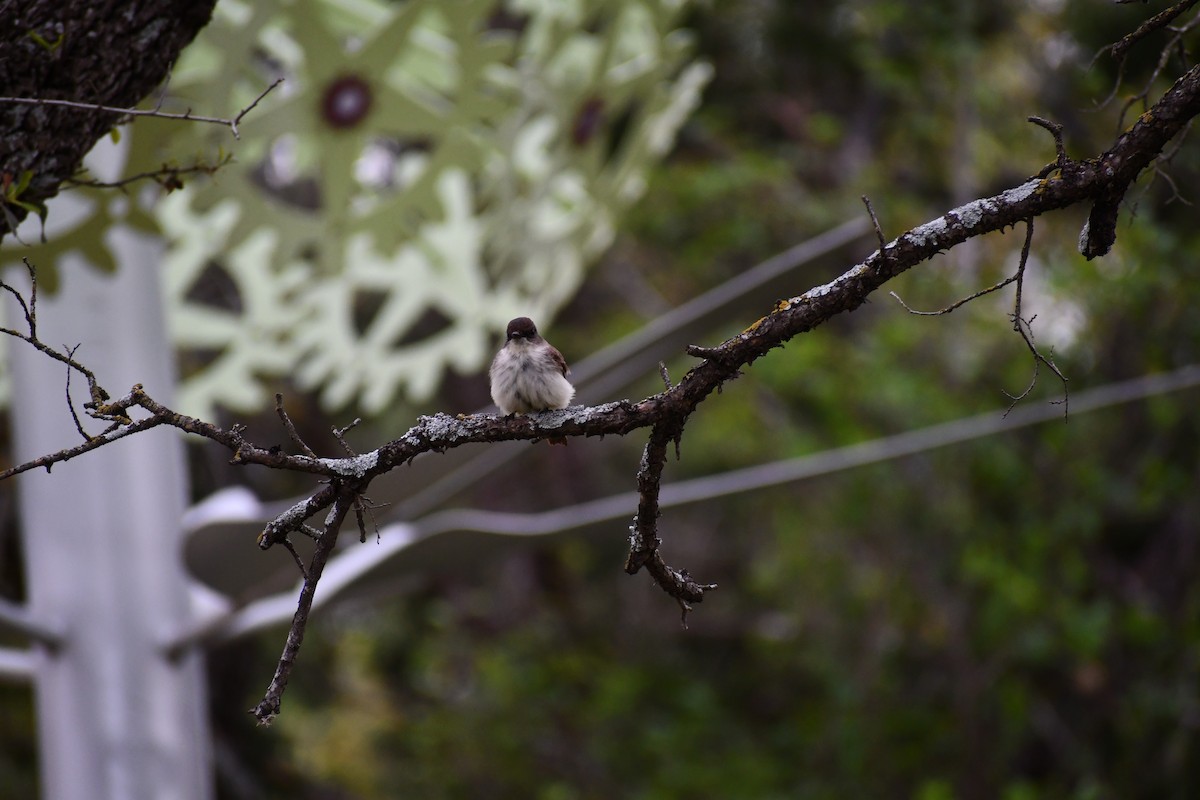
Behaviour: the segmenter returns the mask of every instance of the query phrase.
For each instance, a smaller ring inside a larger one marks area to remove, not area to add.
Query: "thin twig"
[[[667,445],[673,441],[677,443],[682,431],[683,419],[669,418],[652,426],[650,437],[644,449],[637,477],[639,501],[637,511],[630,529],[630,549],[624,569],[631,576],[644,567],[658,586],[679,603],[685,628],[687,614],[691,609],[691,603],[701,603],[706,592],[717,589],[717,584],[701,584],[691,578],[687,571],[673,568],[665,563],[660,553],[661,540],[658,535],[659,499],[661,484],[661,475],[666,459]]]
[[[991,286],[976,292],[955,302],[948,306],[935,311],[922,311],[911,308],[895,291],[889,291],[890,295],[902,305],[908,313],[920,316],[938,316],[948,314],[967,303],[998,290],[1018,279],[1014,274]]]
[[[367,538],[366,526],[364,516],[364,509],[361,497],[356,495],[354,498],[354,507],[356,522],[360,534],[359,543],[365,543]]]
[[[1044,168],[1038,173],[1039,177],[1045,177],[1056,169],[1060,170],[1064,168],[1069,161],[1065,148],[1063,138],[1063,127],[1060,123],[1054,122],[1038,116],[1028,116],[1027,121],[1048,130],[1053,137],[1056,151],[1056,161]]]
[[[353,491],[343,489],[339,493],[326,520],[310,561],[282,653],[277,664],[275,672],[262,700],[250,711],[262,726],[270,725],[280,711],[282,697],[288,682],[303,640],[317,585],[327,561],[335,546],[342,523],[353,503]]]
[[[380,541],[380,531],[377,518],[374,513],[375,508],[387,507],[391,503],[376,503],[364,494],[358,493],[355,498],[355,505],[356,519],[360,533],[360,543],[366,543],[366,528],[365,517],[369,516],[377,543]]]
[[[240,111],[236,117],[231,121],[230,126],[232,132],[235,138],[240,138],[238,128],[238,126],[242,120],[250,111],[254,109],[265,96],[283,82],[284,78],[278,78],[269,86],[260,93],[250,104]]]
[[[277,392],[275,396],[276,406],[276,412],[283,424],[289,436],[305,455],[315,459],[317,455],[300,436],[293,423],[283,406],[283,395]]]
[[[67,178],[65,183],[78,187],[113,189],[123,189],[130,184],[143,180],[153,180],[169,192],[183,187],[181,176],[195,174],[213,175],[233,161],[233,155],[228,153],[217,163],[196,162],[186,167],[172,167],[165,164],[158,170],[142,172],[117,181],[84,180],[77,178]]]
[[[1124,36],[1117,42],[1101,50],[1108,53],[1117,61],[1123,61],[1130,48],[1150,34],[1169,25],[1173,20],[1193,6],[1199,0],[1183,0],[1160,12],[1144,22],[1134,31]]]
[[[1200,22],[1200,14],[1181,27],[1171,27],[1170,23],[1200,0],[1180,0],[1182,1],[1149,19],[1136,30],[1115,43],[1099,50],[1092,60],[1093,66],[1102,54],[1111,54],[1117,65],[1117,73],[1111,92],[1095,107],[1104,109],[1115,99],[1124,81],[1126,58],[1130,49],[1149,34],[1164,28],[1173,34],[1163,47],[1156,65],[1143,87],[1123,104],[1118,116],[1117,131],[1124,129],[1125,115],[1134,104],[1142,101],[1145,106],[1150,92],[1169,60],[1172,50],[1177,48],[1186,56],[1183,46],[1183,37]]]
[[[66,402],[75,426],[77,430],[85,441],[90,441],[93,437],[88,434],[84,429],[78,414],[74,406],[70,391],[70,381],[73,370],[68,366],[66,374]],[[64,345],[66,351],[69,358],[73,359],[75,353],[81,345],[80,343],[69,349]]]
[[[1143,113],[1148,107],[1148,101],[1149,95],[1159,77],[1167,67],[1172,54],[1172,48],[1170,42],[1161,52],[1154,68],[1148,76],[1141,89],[1127,99],[1122,105],[1117,117],[1115,130],[1119,133],[1126,125],[1126,116],[1131,108],[1141,102]]]
[[[158,109],[143,109],[115,107],[102,104],[42,98],[14,97],[0,97],[0,103],[63,107],[75,109],[115,113],[127,117],[150,117],[173,120],[216,124],[229,127],[235,139],[240,139],[238,126],[247,113],[254,109],[265,96],[284,81],[281,77],[260,93],[251,104],[244,108],[233,119],[193,114],[190,108],[182,113],[174,113],[164,112]]]
[[[1045,356],[1036,345],[1033,336],[1031,326],[1036,316],[1026,319],[1022,316],[1023,282],[1033,235],[1033,220],[1029,218],[1026,222],[1026,234],[1016,275],[1016,287],[1013,314],[1012,312],[1013,330],[1020,335],[1034,358],[1034,372],[1030,382],[1024,390],[1016,395],[1005,392],[1011,401],[1005,416],[1022,400],[1029,395],[1038,382],[1040,368],[1043,364],[1053,372],[1062,382],[1064,395],[1062,402],[1064,409],[1064,421],[1069,417],[1069,401],[1068,380],[1054,362],[1052,356]]]
[[[304,580],[308,580],[308,574],[302,559],[296,550],[289,538],[285,537],[281,542],[282,546],[291,554]]]
[[[1189,199],[1182,194],[1174,178],[1165,170],[1156,164],[1153,169],[1155,178],[1160,178],[1166,182],[1173,195],[1165,200],[1164,205],[1169,205],[1174,202],[1179,202],[1182,204],[1190,207],[1194,205]]]
[[[39,339],[37,333],[37,288],[36,269],[28,258],[22,258],[29,274],[31,283],[30,294],[28,303],[15,288],[0,279],[0,288],[11,294],[21,307],[29,333],[27,335],[11,329],[0,327],[1,333],[23,340],[48,356],[64,364],[83,375],[87,379],[91,401],[85,407],[100,408],[110,396],[98,383],[93,372],[68,355],[48,346]]]
[[[0,481],[35,469],[43,468],[49,473],[53,465],[64,462],[118,440],[167,423],[166,420],[153,417],[138,420],[73,447],[60,450],[23,463],[0,472]]]
[[[669,391],[672,389],[672,385],[668,370],[665,362],[661,361],[658,363],[660,376],[664,384],[666,390]]]
[[[349,446],[344,437],[347,432],[361,423],[361,418],[357,418],[346,426],[339,428],[336,427],[332,428],[332,434],[348,455],[353,456],[359,455]]]
[[[37,334],[36,329],[37,325],[36,316],[37,284],[36,269],[26,256],[22,260],[25,265],[30,278],[31,287],[30,292],[30,300],[28,305],[22,295],[13,287],[5,283],[0,282],[1,287],[15,297],[21,308],[29,331],[30,338],[35,339]]]
[[[881,254],[886,246],[886,240],[875,212],[867,195],[863,194],[861,199],[867,210],[874,227],[875,232],[878,240]]]

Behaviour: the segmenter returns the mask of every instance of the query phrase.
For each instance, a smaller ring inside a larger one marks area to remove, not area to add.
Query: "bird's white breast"
[[[552,358],[541,350],[519,342],[514,341],[502,348],[495,358],[489,371],[492,399],[504,414],[521,413],[563,408],[569,405],[574,395],[574,388],[561,372]]]

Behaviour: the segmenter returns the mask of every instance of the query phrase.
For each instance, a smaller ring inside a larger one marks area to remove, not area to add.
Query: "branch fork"
[[[1200,111],[1200,67],[1194,67],[1177,80],[1164,96],[1105,152],[1087,162],[1067,159],[1058,139],[1056,170],[1037,175],[999,194],[973,201],[898,236],[832,281],[777,303],[774,309],[740,333],[713,347],[690,346],[687,353],[703,360],[665,391],[638,402],[620,401],[592,407],[576,406],[549,414],[514,416],[439,414],[420,418],[408,432],[368,453],[340,458],[319,458],[295,435],[291,439],[302,452],[295,455],[249,443],[239,427],[227,429],[181,414],[157,403],[139,386],[113,402],[72,353],[47,346],[38,338],[34,291],[27,302],[14,288],[0,284],[22,306],[28,331],[0,330],[26,342],[88,379],[90,400],[84,410],[110,425],[102,435],[1,472],[0,479],[67,460],[118,439],[162,424],[211,440],[230,450],[234,462],[313,474],[324,481],[312,493],[267,524],[257,541],[264,550],[278,543],[291,551],[289,534],[312,535],[316,547],[307,564],[297,561],[303,578],[297,608],[274,675],[262,701],[251,711],[263,725],[275,718],[303,637],[317,584],[347,515],[355,509],[361,538],[366,539],[363,494],[373,479],[427,452],[438,452],[466,444],[573,436],[622,435],[640,428],[651,428],[637,474],[638,508],[630,529],[630,550],[625,569],[633,574],[644,568],[664,591],[678,602],[684,615],[717,585],[697,582],[686,570],[667,566],[660,553],[659,493],[668,444],[680,440],[685,424],[700,403],[749,364],[793,338],[861,305],[888,280],[971,238],[1026,222],[1026,245],[1016,280],[1019,291],[1034,217],[1080,203],[1093,203],[1093,220],[1117,208],[1125,191]],[[1092,222],[1083,253],[1090,258],[1108,251],[1116,231]],[[1041,356],[1023,324],[1019,302],[1014,306],[1014,324],[1038,360],[1061,376],[1050,358]],[[277,405],[285,429],[290,423],[280,401]],[[308,521],[322,512],[326,515],[318,525]],[[130,413],[136,408],[147,415],[135,420]]]

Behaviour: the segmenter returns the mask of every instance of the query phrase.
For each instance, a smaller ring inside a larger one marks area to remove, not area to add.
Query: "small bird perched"
[[[567,379],[569,369],[561,353],[539,334],[533,321],[526,317],[518,317],[509,322],[506,333],[506,341],[493,360],[489,372],[492,399],[504,414],[526,413],[568,407],[576,390]]]

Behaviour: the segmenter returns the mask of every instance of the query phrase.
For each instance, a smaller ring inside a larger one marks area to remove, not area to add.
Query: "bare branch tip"
[[[875,212],[868,196],[864,194],[861,196],[861,200],[865,206],[872,221],[879,245],[880,254],[882,255],[886,245],[886,240]]]
[[[280,711],[280,706],[277,701],[273,704],[269,703],[265,699],[256,706],[247,711],[255,717],[259,727],[269,727],[277,717]]]
[[[671,391],[673,387],[670,378],[665,362],[660,361],[658,365],[661,378],[667,391]]]
[[[311,458],[317,458],[316,454],[307,444],[299,434],[293,422],[283,406],[283,395],[280,393],[276,393],[276,411],[289,436],[301,451],[305,455]]]
[[[296,550],[294,546],[288,537],[284,537],[281,542],[285,548],[292,556],[299,570],[302,577],[305,581],[309,581],[309,576],[302,559]]]
[[[339,428],[336,427],[332,428],[332,434],[345,451],[352,457],[359,455],[346,441],[344,437],[345,433],[352,429],[361,423],[361,418],[357,418],[346,426]]]
[[[719,360],[720,351],[716,348],[712,348],[695,345],[688,345],[684,351],[689,355],[706,360]]]
[[[692,606],[681,598],[675,598],[681,609],[681,625],[684,630],[688,630],[688,625],[687,621],[688,615],[692,610]]]

